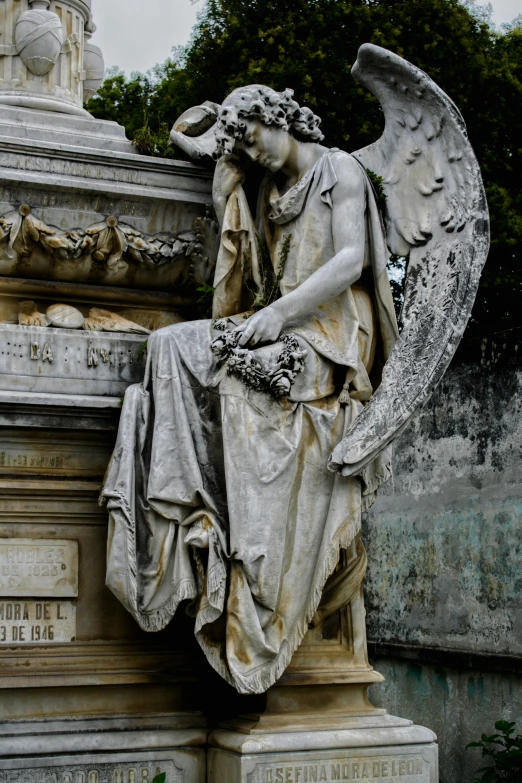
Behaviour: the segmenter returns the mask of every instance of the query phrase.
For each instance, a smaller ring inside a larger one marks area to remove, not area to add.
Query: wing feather
[[[386,198],[385,219],[388,245],[391,252],[403,256],[409,255],[401,335],[385,366],[381,384],[332,455],[329,467],[346,475],[355,474],[374,459],[405,427],[419,406],[425,403],[448,367],[468,321],[489,247],[489,226],[487,205],[479,167],[468,139],[464,122],[453,102],[425,73],[397,55],[371,44],[365,44],[360,49],[351,74],[380,100],[385,116],[385,129],[380,140],[354,154],[365,167],[381,177]]]

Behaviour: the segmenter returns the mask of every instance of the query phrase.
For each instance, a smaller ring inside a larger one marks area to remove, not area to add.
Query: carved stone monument
[[[237,89],[219,105],[207,103],[189,110],[175,124],[171,140],[195,159],[217,161],[212,192],[221,235],[214,279],[213,319],[171,326],[150,337],[144,382],[127,390],[116,446],[102,493],[110,512],[107,584],[147,632],[165,627],[184,599],[195,618],[195,635],[212,667],[242,694],[267,693],[265,711],[230,720],[210,734],[209,781],[386,780],[402,775],[417,783],[438,781],[437,752],[432,732],[374,709],[367,697],[368,685],[381,679],[367,663],[362,586],[367,561],[360,535],[361,514],[391,473],[391,443],[443,375],[467,323],[488,246],[487,208],[479,170],[458,110],[427,75],[387,50],[364,44],[353,69],[354,77],[379,97],[387,123],[382,139],[352,155],[323,146],[319,118],[295,101],[291,90],[280,93],[258,84]],[[386,269],[389,251],[409,257],[402,332],[399,339]],[[386,223],[383,227],[368,173],[383,182]]]
[[[113,447],[121,399],[127,386],[143,377],[147,338],[152,330],[193,316],[196,288],[211,279],[217,233],[207,213],[211,198],[211,174],[196,165],[140,157],[118,124],[94,120],[83,107],[83,98],[91,96],[103,79],[103,57],[90,38],[94,31],[89,0],[38,1],[0,0],[0,455],[0,781],[64,781],[91,783],[149,781],[164,771],[168,781],[205,781],[207,735],[198,695],[199,663],[187,635],[174,626],[153,638],[142,633],[104,585],[107,513],[97,504],[101,483]]]
[[[367,688],[383,679],[367,662],[363,587],[366,565],[360,518],[392,471],[391,443],[440,380],[465,329],[488,248],[487,208],[478,166],[456,107],[428,76],[401,58],[371,44],[361,47],[353,76],[379,98],[387,123],[381,140],[352,154],[324,146],[319,118],[292,97],[257,84],[236,90],[219,105],[208,102],[185,112],[175,123],[171,139],[197,163],[140,157],[119,126],[91,118],[82,107],[82,95],[92,95],[102,77],[102,55],[89,38],[95,29],[85,1],[1,0],[4,78],[0,88],[0,432],[1,537],[0,542],[0,685],[8,696],[0,702],[0,781],[149,782],[163,772],[167,783],[267,783],[354,780],[438,782],[437,748],[434,733],[372,706]],[[390,251],[410,258],[400,337],[385,265]],[[225,719],[194,683],[211,682],[212,668],[228,685],[232,709]],[[213,284],[212,319],[200,295]],[[377,199],[370,178],[381,177],[384,198]]]

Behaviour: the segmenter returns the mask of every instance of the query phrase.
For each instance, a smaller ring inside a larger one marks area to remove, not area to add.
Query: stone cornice
[[[168,172],[204,181],[209,183],[208,188],[210,193],[213,172],[202,166],[189,162],[109,150],[101,150],[89,148],[83,149],[79,147],[59,144],[36,142],[32,140],[27,141],[13,137],[0,137],[0,151],[18,152],[27,155],[43,155],[57,158],[61,160],[74,160],[137,169],[141,171]]]

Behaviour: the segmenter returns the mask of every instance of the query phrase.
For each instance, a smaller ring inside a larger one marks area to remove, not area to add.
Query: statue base
[[[208,757],[209,783],[310,783],[317,781],[349,781],[364,780],[390,783],[398,777],[410,783],[438,783],[438,748],[434,733],[426,728],[413,725],[411,721],[391,716],[371,705],[366,695],[367,684],[275,687],[267,693],[267,708],[263,715],[244,716],[227,723],[210,735]]]
[[[310,628],[287,669],[275,685],[267,691],[263,710],[229,719],[210,734],[208,757],[208,783],[314,783],[318,781],[371,781],[387,783],[400,779],[408,783],[438,783],[438,748],[435,734],[429,729],[414,725],[411,721],[388,715],[385,710],[374,706],[368,696],[369,686],[383,681],[383,676],[369,665],[367,653],[363,588],[362,580],[347,605],[316,626]],[[348,565],[364,555],[356,539],[345,554]]]

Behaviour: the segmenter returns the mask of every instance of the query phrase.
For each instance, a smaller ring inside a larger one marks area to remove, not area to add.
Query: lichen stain
[[[522,566],[522,497],[520,487],[522,468],[522,373],[518,365],[505,368],[499,374],[476,363],[452,367],[432,399],[394,444],[394,478],[365,517],[363,530],[369,563],[366,585],[368,632],[370,640],[408,644],[422,644],[503,654],[522,655],[522,581],[520,577]]]
[[[467,680],[466,687],[467,696],[470,701],[476,700],[480,703],[482,702],[484,695],[484,681],[482,677],[474,675],[470,675]]]
[[[429,681],[424,675],[423,667],[409,662],[406,672],[406,678],[412,681],[412,689],[416,697],[420,697],[424,698],[430,696],[432,691]]]

